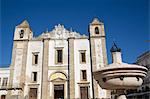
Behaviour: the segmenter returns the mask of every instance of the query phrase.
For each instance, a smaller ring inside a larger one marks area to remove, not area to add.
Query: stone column
[[[41,99],[48,99],[49,94],[47,93],[49,93],[48,90],[48,62],[49,56],[48,58],[49,54],[49,40],[48,39],[44,39],[43,42],[43,53],[42,68],[42,78],[41,89],[42,87],[41,94]]]

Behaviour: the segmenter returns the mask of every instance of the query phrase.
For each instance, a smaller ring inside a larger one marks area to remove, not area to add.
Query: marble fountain
[[[143,78],[145,78],[147,74],[147,70],[148,70],[146,67],[133,64],[129,64],[122,62],[121,51],[121,49],[117,47],[115,43],[114,44],[110,51],[111,51],[112,57],[112,64],[110,64],[104,67],[101,67],[99,70],[95,71],[94,72],[94,77],[99,84],[103,89],[111,90],[115,90],[117,95],[117,99],[127,99],[125,93],[126,90],[131,89],[135,89],[140,86],[141,86],[143,82]]]

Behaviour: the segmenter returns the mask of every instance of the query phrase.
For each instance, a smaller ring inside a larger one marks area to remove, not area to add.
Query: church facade
[[[15,27],[12,54],[12,59],[10,67],[6,69],[0,69],[0,75],[3,75],[3,76],[0,76],[0,91],[1,99],[61,99],[101,99],[110,98],[110,91],[101,88],[97,83],[93,77],[92,72],[107,64],[107,58],[105,38],[104,24],[95,17],[89,25],[89,36],[83,35],[73,31],[65,29],[65,27],[59,24],[55,26],[53,30],[44,32],[40,35],[36,37],[33,37],[33,33],[31,28],[29,24],[26,20],[21,23]],[[5,73],[7,71],[7,77],[3,77]]]

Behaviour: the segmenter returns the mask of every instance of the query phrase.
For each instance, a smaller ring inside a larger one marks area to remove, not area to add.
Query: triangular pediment
[[[91,21],[91,25],[98,25],[103,24],[101,21],[100,22],[98,18],[94,18],[92,22]]]
[[[24,21],[16,27],[20,28],[30,28],[29,24],[27,20],[24,20]]]

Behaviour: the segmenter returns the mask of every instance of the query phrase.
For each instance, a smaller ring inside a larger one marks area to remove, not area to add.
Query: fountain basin
[[[148,69],[146,67],[137,65],[133,65],[125,63],[115,63],[111,64],[105,67],[102,67],[98,70],[94,72],[94,77],[102,88],[112,90],[119,89],[123,90],[130,89],[135,89],[140,86],[142,85],[143,81],[142,79],[146,77],[147,71]]]
[[[140,86],[141,86],[143,82],[143,78],[145,78],[147,74],[148,69],[146,67],[133,64],[129,64],[122,62],[121,51],[121,49],[117,47],[118,46],[114,43],[110,51],[111,51],[112,57],[112,64],[108,65],[104,67],[99,67],[101,68],[93,73],[93,74],[96,81],[97,81],[101,88],[109,90],[116,90],[116,94],[117,98],[115,99],[127,99],[125,93],[126,90],[131,89],[135,89]]]

